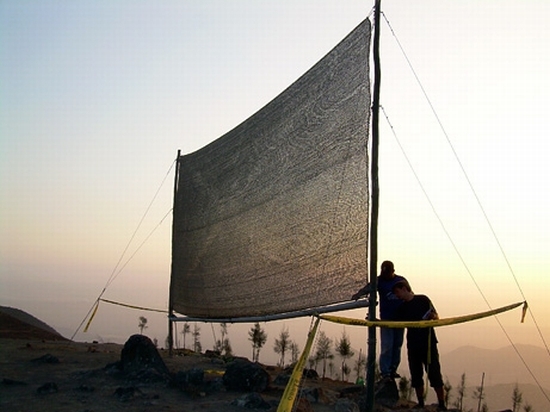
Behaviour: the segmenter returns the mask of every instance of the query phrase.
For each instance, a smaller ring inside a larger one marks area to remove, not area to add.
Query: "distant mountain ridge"
[[[488,386],[511,383],[535,384],[534,376],[543,387],[550,388],[550,356],[545,349],[532,345],[519,344],[514,347],[509,346],[498,349],[486,349],[469,346],[460,347],[450,352],[441,354],[442,373],[453,383],[457,383],[462,373],[466,373],[468,383],[478,385],[481,379],[482,374],[485,373],[485,384]]]
[[[496,411],[512,409],[512,394],[516,383],[523,396],[523,405],[519,410],[523,411],[523,406],[528,403],[537,412],[550,411],[550,356],[545,349],[533,345],[519,344],[514,347],[508,346],[497,349],[487,349],[470,346],[464,346],[448,352],[440,353],[441,364],[443,377],[452,385],[451,396],[451,405],[455,402],[461,375],[465,373],[466,383],[466,392],[464,398],[464,410],[477,410],[477,400],[473,397],[475,389],[481,385],[482,374],[485,373],[484,387],[485,399],[490,411]],[[428,398],[433,395],[429,391]],[[525,360],[526,367],[521,359]]]
[[[32,338],[36,339],[53,340],[68,340],[47,324],[26,312],[12,307],[0,306],[0,338],[23,339],[28,339]]]
[[[489,411],[502,411],[508,409],[512,410],[512,395],[516,384],[500,384],[493,386],[484,387],[484,402],[487,403]],[[550,410],[550,402],[536,385],[530,384],[519,384],[518,388],[522,396],[522,404],[518,410],[523,411],[525,406],[529,404],[535,412],[541,412]],[[471,387],[467,387],[464,402],[465,410],[477,410],[477,400],[473,398],[473,394],[476,388],[475,385]],[[455,399],[456,393],[456,389],[451,394],[453,399]],[[550,391],[545,388],[546,396],[550,395]]]

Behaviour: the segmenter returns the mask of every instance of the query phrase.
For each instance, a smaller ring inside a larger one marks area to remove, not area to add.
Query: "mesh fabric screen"
[[[368,71],[370,32],[370,22],[365,20],[327,55],[286,90],[239,126],[196,152],[180,157],[174,216],[173,261],[170,291],[173,310],[189,316],[211,318],[234,318],[290,312],[344,301],[365,284],[367,277],[368,188],[367,152],[370,99]]]

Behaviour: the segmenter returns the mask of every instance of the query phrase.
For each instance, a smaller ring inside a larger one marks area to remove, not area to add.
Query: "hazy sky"
[[[16,1],[0,0],[0,260],[0,304],[25,309],[70,337],[80,323],[120,261],[122,269],[103,297],[146,307],[167,308],[169,278],[171,215],[163,219],[172,206],[173,164],[178,149],[190,153],[227,132],[267,103],[327,53],[369,13],[373,2],[349,0],[236,1]],[[550,96],[550,5],[547,1],[383,0],[384,11],[436,111],[501,245],[495,240],[442,131],[385,21],[382,30],[382,104],[405,152],[405,157],[383,116],[381,126],[381,194],[379,258],[394,260],[397,272],[407,277],[416,292],[429,295],[443,317],[482,311],[494,307],[523,300],[522,289],[545,339],[550,341],[549,218],[550,199],[546,191],[550,173],[548,140]],[[164,342],[167,321],[164,316],[102,304],[88,334],[76,338],[123,341],[137,329],[139,315],[149,317],[149,334]],[[468,345],[498,348],[510,343],[494,318],[438,330],[442,350]],[[499,317],[512,342],[544,345],[531,317],[521,325],[518,310]],[[230,327],[230,336],[249,355],[246,332],[251,325]],[[288,323],[293,338],[302,343],[309,320]],[[160,192],[128,249],[122,254],[159,187]],[[356,349],[364,346],[364,330],[349,328]],[[266,356],[283,324],[271,324]],[[211,347],[211,326],[203,324],[203,347]],[[412,163],[429,201],[410,170],[406,159]],[[323,325],[337,337],[342,327]]]

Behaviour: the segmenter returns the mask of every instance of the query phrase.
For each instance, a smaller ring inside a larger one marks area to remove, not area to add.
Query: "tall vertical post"
[[[172,240],[171,279],[174,272],[174,261],[173,254],[174,256],[175,229],[176,231],[174,215],[176,210],[177,195],[179,178],[180,166],[180,160],[181,150],[178,150],[175,168],[175,173],[173,195],[173,204],[172,213],[173,217],[172,222]],[[173,351],[173,344],[174,340],[173,331],[173,323],[172,319],[174,314],[173,311],[173,306],[171,288],[171,280],[170,282],[169,291],[168,314],[168,337],[169,355],[171,358]]]
[[[372,142],[371,165],[371,205],[370,238],[369,282],[371,286],[370,290],[369,299],[368,320],[375,320],[376,316],[377,296],[377,244],[379,200],[378,161],[379,135],[379,113],[380,91],[381,75],[379,49],[381,0],[375,0],[374,15],[373,56],[374,75],[373,94],[372,117]],[[376,354],[376,327],[372,326],[368,327],[367,373],[366,379],[367,385],[366,412],[372,412],[374,409],[374,397]]]

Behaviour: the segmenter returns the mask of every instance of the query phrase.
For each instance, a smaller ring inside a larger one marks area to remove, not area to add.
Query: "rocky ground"
[[[290,373],[279,368],[256,364],[240,359],[224,359],[213,354],[206,355],[180,351],[169,357],[167,351],[152,349],[156,354],[145,354],[142,349],[130,349],[130,339],[125,345],[71,342],[50,331],[41,331],[8,318],[2,313],[0,320],[0,410],[8,412],[53,411],[63,412],[138,411],[242,412],[251,411],[276,411]],[[359,396],[353,384],[313,377],[303,379],[297,411],[306,412],[358,411]],[[376,411],[408,411],[412,404],[405,402],[387,408],[377,405]],[[235,374],[236,364],[245,365],[245,373],[252,373],[248,379]],[[138,335],[133,339],[151,341]],[[424,411],[435,411],[435,407],[428,407]]]

